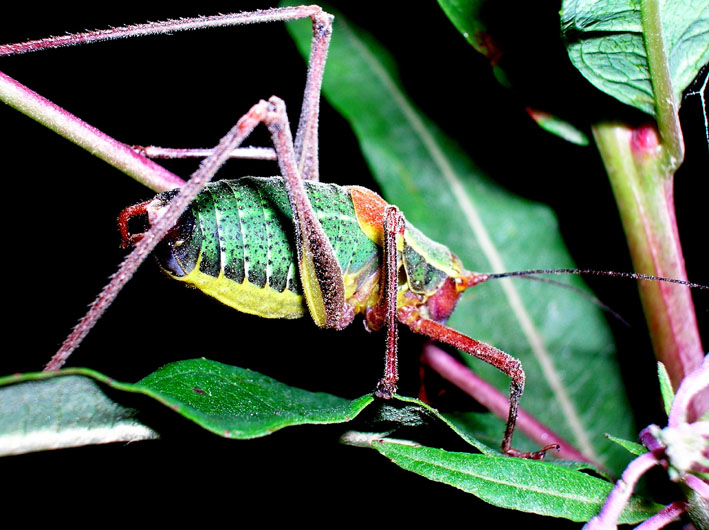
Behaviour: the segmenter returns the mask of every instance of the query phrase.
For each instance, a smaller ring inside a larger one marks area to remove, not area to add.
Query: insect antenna
[[[596,296],[576,286],[556,280],[532,275],[516,276],[522,279],[537,281],[569,290],[585,298],[611,315],[626,327],[630,327],[630,323],[615,310]]]
[[[561,269],[537,269],[499,273],[490,273],[484,275],[486,280],[513,277],[532,277],[540,275],[558,275],[567,274],[588,275],[616,277],[649,281],[659,281],[678,284],[693,288],[705,290],[709,290],[709,286],[683,280],[644,274],[612,271],[603,271],[588,269],[563,268]]]
[[[644,274],[612,271],[606,271],[587,269],[561,268],[563,269],[536,269],[498,273],[480,274],[474,274],[471,278],[470,286],[492,279],[513,278],[520,278],[542,282],[569,289],[586,298],[610,314],[628,328],[630,325],[619,313],[595,296],[575,286],[548,278],[539,277],[542,275],[561,275],[565,274],[588,275],[616,277],[649,281],[661,281],[709,291],[709,286],[683,280]]]

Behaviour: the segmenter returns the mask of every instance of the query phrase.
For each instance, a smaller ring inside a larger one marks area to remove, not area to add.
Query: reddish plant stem
[[[673,200],[673,175],[664,160],[665,155],[653,124],[634,127],[625,124],[605,122],[594,126],[594,135],[615,195],[636,272],[686,280],[685,266],[678,233]],[[684,376],[699,367],[704,356],[699,336],[691,293],[688,287],[658,282],[640,282],[639,289],[656,357],[667,369],[674,388],[678,388]],[[695,410],[689,415],[693,418],[707,407],[707,397],[703,396],[695,402]]]
[[[590,530],[596,530],[615,529],[621,513],[628,501],[639,478],[649,469],[658,464],[658,460],[652,453],[648,452],[641,455],[632,461],[627,467],[623,473],[622,478],[617,481],[616,485],[609,496],[600,513],[589,521],[583,529]]]
[[[687,511],[687,504],[681,500],[668,505],[662,510],[635,528],[635,530],[654,530],[662,528]]]
[[[676,427],[683,423],[690,422],[689,414],[692,400],[706,391],[709,386],[709,355],[706,355],[700,367],[686,377],[674,397],[672,406],[668,420],[668,426],[672,427]]]
[[[484,406],[501,419],[506,420],[509,408],[509,398],[486,381],[479,377],[466,366],[458,361],[446,352],[433,344],[427,344],[424,348],[421,359],[444,378],[454,384]],[[585,456],[564,439],[520,407],[518,414],[516,427],[532,440],[543,446],[556,443],[561,446],[558,456],[563,459],[588,462],[602,469],[600,464]]]
[[[76,144],[155,191],[160,192],[182,186],[184,181],[161,166],[142,156],[129,146],[114,139],[43,97],[0,71],[0,99],[45,126]]]

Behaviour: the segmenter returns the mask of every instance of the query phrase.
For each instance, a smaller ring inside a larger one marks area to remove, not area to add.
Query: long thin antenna
[[[587,269],[561,268],[563,269],[537,269],[499,273],[495,273],[485,274],[486,279],[497,279],[511,277],[522,277],[544,275],[553,275],[570,274],[585,275],[606,276],[651,281],[660,281],[678,284],[697,289],[709,290],[709,286],[704,285],[682,280],[638,273],[634,273],[611,271],[603,271]]]
[[[590,302],[598,306],[603,310],[607,312],[625,326],[630,327],[630,323],[611,307],[589,292],[578,287],[562,281],[532,275],[528,276],[517,276],[522,279],[537,281],[569,290],[580,296],[584,297]]]

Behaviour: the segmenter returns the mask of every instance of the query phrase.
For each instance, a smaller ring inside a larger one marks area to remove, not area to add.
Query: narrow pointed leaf
[[[448,413],[442,414],[445,418],[453,427],[458,432],[468,436],[473,436],[475,439],[492,447],[498,447],[500,438],[500,433],[504,432],[505,425],[505,421],[490,413],[483,413],[466,412],[462,413]],[[533,452],[539,449],[538,444],[519,433],[515,433],[515,448],[521,451]]]
[[[374,400],[370,394],[352,401],[325,393],[315,393],[289,386],[253,371],[204,359],[194,359],[168,364],[135,384],[119,382],[92,370],[81,368],[63,370],[56,373],[30,373],[0,379],[0,455],[118,441],[131,441],[156,437],[154,432],[133,419],[133,411],[125,408],[105,396],[95,381],[119,390],[146,395],[160,402],[204,428],[221,436],[243,439],[265,436],[286,426],[339,423],[351,420]]]
[[[409,101],[398,82],[393,58],[368,35],[348,24],[342,15],[337,14],[323,91],[328,101],[350,121],[364,154],[387,200],[399,206],[409,220],[430,237],[448,246],[471,271],[505,271],[541,267],[563,267],[573,265],[564,247],[554,215],[547,207],[516,198],[490,182],[465,154]],[[579,450],[602,465],[618,471],[628,462],[627,453],[602,437],[607,431],[631,438],[630,412],[617,369],[612,340],[600,311],[581,297],[535,282],[497,282],[477,286],[461,298],[450,324],[477,339],[484,340],[521,359],[527,374],[527,390],[521,404],[573,443]],[[510,381],[494,368],[473,360],[472,365],[506,393]],[[307,54],[310,40],[308,24],[289,24],[303,53]],[[572,283],[583,285],[573,277]]]
[[[674,392],[669,375],[663,363],[658,362],[658,379],[659,381],[661,394],[665,411],[669,418],[670,413],[674,399]]]
[[[481,13],[485,6],[485,0],[438,0],[439,5],[456,28],[476,51],[487,57],[494,69],[503,53],[490,33]]]
[[[650,71],[648,64],[645,33],[641,12],[640,2],[629,0],[619,0],[611,2],[600,2],[593,0],[566,0],[562,8],[562,26],[570,59],[574,65],[591,83],[604,92],[651,115],[655,115],[655,104]],[[709,0],[658,0],[662,31],[662,42],[667,59],[674,98],[679,102],[683,92],[697,75],[701,67],[709,61]]]
[[[550,113],[538,110],[527,108],[527,111],[530,116],[541,128],[566,140],[577,145],[584,146],[589,145],[590,141],[587,135],[569,122],[562,119]]]
[[[608,439],[618,444],[623,447],[632,454],[638,456],[647,452],[647,449],[642,445],[635,442],[623,439],[610,435],[606,435]]]
[[[398,424],[403,425],[407,423],[407,416],[423,417],[427,416],[433,418],[434,417],[466,442],[479,451],[484,454],[491,455],[500,455],[499,451],[491,448],[483,443],[461,422],[453,420],[449,415],[442,414],[427,404],[415,398],[396,395],[393,400],[409,405],[400,410],[408,412],[404,416],[400,411],[399,415],[391,418]]]
[[[473,47],[477,51],[489,59],[495,78],[504,86],[509,88],[513,86],[509,79],[516,78],[515,90],[524,93],[524,89],[519,86],[519,74],[510,76],[498,63],[520,51],[500,48],[496,40],[501,37],[490,32],[489,26],[491,22],[485,19],[490,16],[494,0],[438,0],[439,5],[454,26]],[[531,118],[544,130],[574,144],[584,146],[588,145],[590,141],[587,135],[573,123],[561,117],[558,110],[551,112],[545,106],[533,109],[527,107],[527,111]],[[530,57],[538,57],[541,51],[535,47],[524,46],[524,53]],[[504,17],[508,17],[510,13],[504,13]],[[529,76],[521,76],[526,80]]]
[[[449,452],[438,449],[387,440],[378,440],[371,443],[374,448],[393,462],[403,468],[436,481],[451,485],[474,495],[495,506],[568,519],[579,522],[588,520],[599,512],[614,485],[607,481],[590,476],[584,473],[548,463],[508,457]],[[660,510],[662,506],[633,497],[620,517],[621,523],[639,523]]]
[[[289,386],[253,371],[204,359],[196,359],[168,364],[132,386],[135,390],[154,397],[203,427],[222,436],[243,439],[264,436],[284,427],[293,425],[339,423],[351,420],[374,399],[370,394],[353,401],[324,393],[315,393]]]
[[[157,434],[134,418],[135,411],[122,406],[109,399],[94,380],[80,375],[35,379],[30,376],[13,376],[0,379],[0,456],[104,443],[133,441],[156,438]]]

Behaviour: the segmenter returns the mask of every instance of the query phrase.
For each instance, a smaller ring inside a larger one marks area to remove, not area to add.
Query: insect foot
[[[511,448],[505,451],[505,454],[508,456],[536,460],[543,460],[545,457],[548,451],[553,450],[560,451],[561,446],[555,443],[547,445],[539,451],[531,452],[522,452],[515,449]]]
[[[391,399],[397,390],[397,385],[394,383],[385,379],[381,379],[378,383],[375,390],[375,397],[383,399]]]

